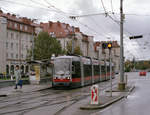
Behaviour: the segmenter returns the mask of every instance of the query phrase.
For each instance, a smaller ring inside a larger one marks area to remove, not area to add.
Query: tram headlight
[[[56,75],[54,75],[54,79],[58,79],[58,76]]]
[[[68,76],[67,75],[66,79],[70,79],[72,77]]]

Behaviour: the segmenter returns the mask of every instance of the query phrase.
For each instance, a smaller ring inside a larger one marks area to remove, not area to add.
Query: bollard
[[[99,94],[98,85],[93,85],[91,88],[91,103],[92,105],[96,105],[99,104]]]

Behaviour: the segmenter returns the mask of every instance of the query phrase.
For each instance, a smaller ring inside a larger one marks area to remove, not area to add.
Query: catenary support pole
[[[109,49],[109,53],[110,65],[110,83],[111,91],[110,94],[111,92],[110,96],[112,97],[112,66],[111,53],[111,49]]]
[[[123,0],[120,0],[120,76],[119,87],[118,85],[119,90],[124,90],[125,89],[124,76],[124,54],[123,39],[123,23],[124,19],[123,10]]]

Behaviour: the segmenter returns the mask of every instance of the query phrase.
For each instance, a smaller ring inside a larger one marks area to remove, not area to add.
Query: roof
[[[49,21],[48,23],[40,23],[40,26],[42,26],[44,31],[46,31],[46,32],[54,34],[56,38],[63,38],[69,36],[67,35],[72,35],[73,33],[73,27],[68,24],[62,23],[58,21],[57,22],[53,22]]]
[[[7,13],[3,13],[2,9],[1,11],[0,9],[0,16],[3,17],[7,18],[7,20],[9,20],[20,23],[32,26],[41,26],[38,24],[34,24],[36,23],[32,22],[34,21],[26,17],[19,17],[14,14]]]

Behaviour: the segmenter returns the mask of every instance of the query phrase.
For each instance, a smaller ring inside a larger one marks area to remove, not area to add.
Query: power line
[[[101,0],[102,6],[105,12],[106,15],[107,13],[107,12],[103,2],[103,0]]]
[[[64,17],[64,16],[68,18],[70,16],[67,16],[67,13],[64,12],[57,8],[55,8],[55,5],[54,8],[55,10],[52,10],[54,11],[56,12],[57,10],[57,14],[58,13]],[[103,5],[103,7],[105,11],[105,13],[103,13],[103,16],[105,14],[106,15],[107,14],[109,18],[118,24],[119,24],[119,21],[116,20],[109,15],[109,13],[107,13],[104,5],[102,0],[101,0]],[[79,21],[80,24],[87,28],[95,33],[99,34],[97,35],[103,35],[92,28],[87,25],[80,22]],[[9,2],[18,4],[23,5],[30,7],[34,7],[36,6],[24,4],[16,2],[14,2],[6,0],[5,1],[1,0],[4,2]],[[35,7],[37,8],[41,8],[45,10],[49,10],[53,11],[51,10],[53,9],[50,9],[50,7],[45,8],[41,7]],[[36,1],[31,0],[31,1],[35,2]],[[88,15],[85,15],[82,17],[86,16]],[[66,15],[64,15],[65,13]],[[44,6],[45,6],[45,5],[44,4]],[[90,15],[91,15],[91,14],[90,13]],[[81,16],[80,15],[80,17],[81,17]],[[102,15],[102,14],[101,14],[101,15]]]

